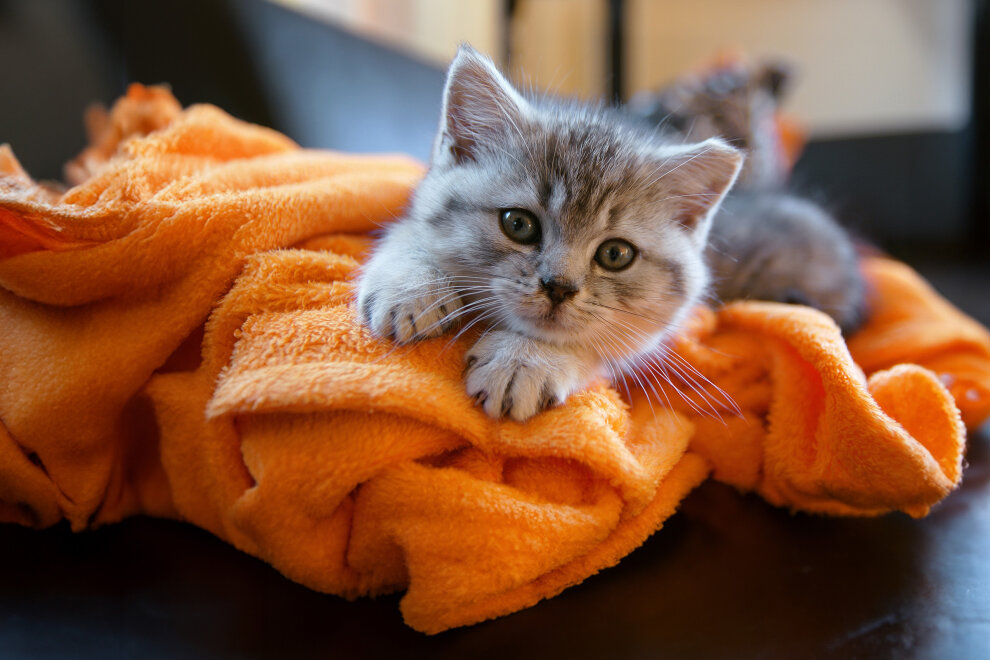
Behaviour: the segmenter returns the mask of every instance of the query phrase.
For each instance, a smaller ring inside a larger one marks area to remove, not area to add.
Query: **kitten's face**
[[[537,105],[521,98],[477,53],[455,60],[448,83],[444,116],[430,171],[416,193],[413,213],[432,228],[435,254],[466,300],[498,326],[557,344],[584,344],[612,356],[634,353],[674,326],[708,282],[703,253],[711,213],[736,175],[740,160],[738,153],[717,141],[686,147],[661,145],[602,111],[573,106]]]

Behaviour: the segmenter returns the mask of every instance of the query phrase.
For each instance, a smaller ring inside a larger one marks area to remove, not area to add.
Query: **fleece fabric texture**
[[[597,384],[525,424],[492,420],[471,404],[461,382],[462,356],[473,337],[444,337],[401,349],[373,338],[354,319],[353,281],[374,230],[399,215],[423,168],[405,157],[348,155],[300,149],[283,135],[237,121],[210,105],[182,109],[165,90],[134,86],[109,114],[90,114],[91,144],[66,170],[73,187],[63,191],[32,181],[5,146],[0,153],[0,520],[43,528],[65,519],[78,531],[143,513],[197,524],[314,589],[350,597],[405,589],[401,609],[408,624],[430,634],[525,608],[617,562],[660,527],[686,494],[709,475],[794,510],[868,516],[898,509],[920,517],[959,482],[966,424],[976,426],[990,414],[990,335],[942,299],[905,265],[880,258],[863,261],[872,290],[870,322],[846,344],[829,318],[809,308],[744,302],[719,310],[699,309],[672,348],[668,374],[680,387]]]

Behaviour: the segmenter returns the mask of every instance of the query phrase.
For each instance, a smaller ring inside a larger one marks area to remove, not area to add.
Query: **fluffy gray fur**
[[[861,323],[865,312],[864,289],[855,250],[849,238],[830,215],[815,203],[799,197],[782,193],[759,191],[735,191],[724,203],[713,223],[707,255],[707,261],[712,273],[713,292],[722,302],[737,299],[756,299],[812,306],[831,315],[845,333],[849,333]]]
[[[486,329],[465,356],[465,387],[490,416],[524,420],[603,375],[613,377],[662,349],[663,342],[707,288],[708,272],[703,257],[713,214],[738,174],[742,160],[740,153],[717,138],[693,145],[670,144],[602,109],[523,97],[500,74],[489,59],[463,46],[449,69],[440,124],[428,172],[416,191],[405,216],[390,226],[361,273],[357,302],[361,319],[376,335],[407,343],[440,335],[465,319]],[[505,216],[509,227],[527,226],[527,217],[539,225],[538,241],[518,242],[502,224]],[[631,254],[633,259],[621,270],[603,266]]]

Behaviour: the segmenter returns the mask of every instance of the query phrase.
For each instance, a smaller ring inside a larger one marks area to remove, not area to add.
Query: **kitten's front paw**
[[[453,327],[463,303],[459,294],[444,280],[435,279],[420,285],[406,283],[401,287],[396,283],[391,286],[362,285],[358,298],[359,313],[363,322],[378,336],[391,338],[398,343],[404,344],[439,336]]]
[[[573,362],[574,357],[560,354],[544,344],[506,331],[494,331],[481,338],[466,355],[465,377],[467,393],[482,405],[487,414],[496,418],[507,416],[522,422],[550,406],[559,404],[580,385],[579,370]]]

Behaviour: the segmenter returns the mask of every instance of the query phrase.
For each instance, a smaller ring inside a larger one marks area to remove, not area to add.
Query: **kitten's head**
[[[604,109],[524,98],[499,73],[489,59],[464,46],[450,67],[430,171],[416,192],[409,216],[432,227],[434,253],[466,298],[501,327],[555,343],[594,343],[612,355],[633,354],[674,327],[708,282],[703,253],[713,213],[738,174],[741,154],[718,139],[692,145],[664,144]]]

